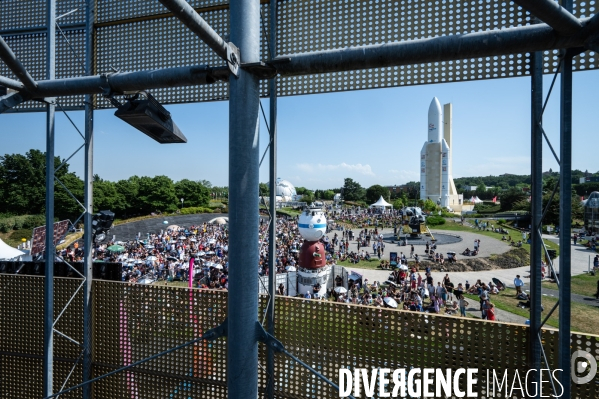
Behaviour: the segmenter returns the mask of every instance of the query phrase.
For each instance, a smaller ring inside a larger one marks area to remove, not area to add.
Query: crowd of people
[[[371,283],[367,280],[348,280],[348,291],[338,289],[341,279],[337,276],[334,286],[324,295],[318,295],[308,292],[303,296],[307,298],[331,299],[337,302],[350,303],[369,306],[399,308],[410,311],[454,315],[466,317],[466,310],[469,305],[465,294],[477,295],[482,319],[491,320],[496,320],[494,304],[490,300],[491,295],[499,293],[499,287],[492,282],[486,283],[479,280],[473,285],[459,283],[456,287],[447,273],[441,281],[435,282],[428,267],[424,270],[424,277],[415,266],[408,270],[395,269],[391,274],[388,281],[381,283],[377,281]]]

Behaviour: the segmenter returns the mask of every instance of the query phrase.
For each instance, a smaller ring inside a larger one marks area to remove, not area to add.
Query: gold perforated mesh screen
[[[164,286],[148,286],[102,281],[94,281],[94,374],[97,376],[190,341],[202,335],[205,331],[221,324],[226,315],[226,293],[222,291],[189,290]],[[109,398],[226,398],[226,340],[222,339],[211,342],[201,342],[150,361],[130,370],[97,382],[94,386],[96,397]]]
[[[418,0],[410,1],[388,0],[279,0],[277,54],[282,55],[402,41],[527,25],[530,21],[529,15],[511,1],[447,0]],[[204,64],[219,66],[225,64],[212,51],[156,1],[135,0],[129,1],[107,0],[97,2],[97,17],[95,63],[95,73],[147,70],[158,68]],[[530,75],[528,54],[513,54],[501,56],[344,72],[281,78],[278,89],[280,96],[498,78]],[[45,25],[45,2],[32,0],[24,1],[0,1],[0,31]],[[9,36],[7,40],[36,80],[44,77],[45,33]],[[154,95],[163,103],[178,103],[223,100],[228,98],[228,84],[223,82],[206,86],[153,90]],[[58,32],[57,77],[81,76],[82,71],[75,53],[84,54],[84,30],[69,33],[75,52],[70,50]],[[193,0],[189,2],[200,14],[225,40],[229,40],[229,17],[228,2],[221,0]],[[84,0],[66,0],[59,2],[59,14],[78,8],[79,11],[60,20],[61,25],[83,22]],[[589,51],[574,58],[573,70],[596,69],[599,65],[597,54]],[[597,12],[597,0],[574,1],[574,16],[589,17]],[[267,39],[264,34],[269,35],[269,4],[263,4],[261,10],[263,21],[261,40],[262,58],[268,61]],[[544,73],[554,73],[558,64],[558,51],[545,52]],[[67,107],[82,107],[82,97],[75,97],[62,100]],[[4,65],[0,63],[0,75],[15,77]],[[109,102],[99,98],[97,107],[111,107]],[[261,95],[267,95],[267,83],[262,81]],[[31,102],[21,107],[36,108],[40,105]]]
[[[43,317],[43,277],[6,275],[0,273],[0,398],[34,398],[42,396]],[[54,337],[54,393],[59,391],[81,353],[81,349],[76,343],[55,332]],[[55,325],[55,329],[79,343],[82,343],[83,312],[82,308],[83,300],[80,290]],[[55,278],[54,283],[54,321],[58,317],[81,283],[79,279]],[[77,365],[66,386],[81,384],[81,366]],[[77,398],[81,397],[81,390],[76,390],[60,397]]]
[[[479,368],[478,397],[486,397],[487,369],[496,370],[499,376],[507,369],[511,381],[517,369],[522,377],[527,371],[527,347],[528,327],[475,320],[295,298],[276,297],[276,336],[289,351],[333,381],[338,382],[339,369],[409,368],[439,368],[444,369]],[[93,281],[93,377],[99,376],[190,341],[223,322],[227,313],[227,295],[226,291],[191,290],[160,285],[147,286],[105,281]],[[93,383],[94,398],[227,398],[227,352],[226,337],[215,341],[197,343]],[[8,398],[40,397],[42,378],[42,322],[43,278],[8,275],[0,275],[0,396]],[[275,398],[336,398],[338,393],[286,356],[277,353],[275,360]],[[78,346],[55,333],[54,391],[58,392],[64,380],[80,353]],[[81,343],[82,299],[79,293],[56,325],[59,330]],[[55,283],[55,318],[78,286],[80,280],[56,278]],[[599,336],[572,334],[572,350],[583,349],[599,359]],[[557,330],[545,330],[541,335],[551,369],[557,365]],[[599,378],[595,376],[594,380],[584,385],[572,385],[573,398],[599,398]],[[262,392],[266,388],[265,345],[259,344],[259,387]],[[66,386],[73,386],[81,381],[81,370],[78,366]],[[266,308],[267,298],[261,296],[259,314]],[[80,390],[60,397],[81,397]],[[543,392],[548,395],[551,389],[547,381]],[[497,391],[495,397],[506,397]],[[517,391],[512,397],[523,397]]]

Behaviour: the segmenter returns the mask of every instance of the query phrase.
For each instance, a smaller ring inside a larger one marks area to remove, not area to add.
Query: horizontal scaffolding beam
[[[168,87],[176,87],[211,84],[218,80],[228,80],[229,71],[227,67],[212,68],[207,66],[192,66],[185,67],[170,68],[136,72],[117,73],[108,75],[99,75],[88,77],[81,77],[65,79],[45,80],[38,81],[38,88],[34,94],[36,98],[77,95],[86,94],[118,94],[126,92]]]
[[[8,45],[0,35],[0,57],[8,67],[23,83],[28,90],[33,91],[36,89],[37,85],[31,76],[24,67],[13,52]]]
[[[436,62],[550,50],[582,47],[587,39],[596,31],[597,16],[581,20],[583,26],[576,35],[568,37],[559,36],[548,24],[540,24],[460,35],[445,36],[386,44],[324,51],[291,55],[282,55],[273,60],[270,68],[276,67],[277,74],[284,76],[304,75]],[[196,66],[171,68],[84,77],[38,81],[36,90],[30,96],[36,99],[42,98],[86,94],[117,94],[147,89],[211,84],[219,80],[227,81],[229,77],[229,67]]]
[[[558,33],[569,36],[578,32],[582,26],[580,21],[573,15],[565,9],[557,2],[553,0],[513,0],[513,1],[550,26]]]
[[[537,24],[535,25],[518,27],[501,30],[485,31],[460,35],[454,35],[384,44],[288,55],[280,55],[275,60],[291,59],[290,61],[277,64],[277,72],[283,76],[335,72],[436,62],[542,51],[549,50],[582,47],[587,36],[582,34],[565,37],[558,35],[548,24]],[[583,24],[589,21],[585,18]]]

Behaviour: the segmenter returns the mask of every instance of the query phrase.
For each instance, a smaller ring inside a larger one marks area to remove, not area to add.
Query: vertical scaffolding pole
[[[571,248],[570,244],[571,226],[572,196],[571,189],[572,148],[572,57],[567,51],[564,56],[561,78],[560,109],[561,118],[560,125],[560,213],[559,220],[560,232],[559,243],[560,247],[559,266],[559,277],[560,281],[559,288],[559,345],[558,368],[562,370],[560,380],[564,388],[563,397],[570,397],[571,389],[571,366],[570,362],[571,352],[570,345],[571,326]],[[562,3],[568,11],[572,11],[572,2],[569,0]]]
[[[276,285],[276,270],[275,266],[276,250],[276,199],[277,159],[277,80],[276,75],[270,82],[269,88],[270,100],[269,106],[270,128],[269,174],[270,208],[271,222],[269,232],[269,278],[268,285],[270,297],[269,305],[267,310],[268,326],[268,333],[275,336],[275,307]],[[275,354],[273,349],[267,345],[267,365],[266,369],[268,376],[266,395],[267,399],[274,399],[274,393],[275,377],[274,372]],[[271,58],[276,58],[277,22],[277,0],[270,1],[270,54]]]
[[[43,396],[50,396],[53,392],[53,303],[53,274],[55,250],[53,241],[54,231],[54,175],[55,115],[55,100],[50,98],[47,104],[46,147],[46,228],[45,251],[45,264],[43,330],[44,337],[43,370]],[[55,78],[55,17],[56,7],[55,0],[47,0],[47,28],[46,77],[49,81]]]
[[[534,376],[537,387],[541,379],[540,371],[541,367],[541,343],[538,337],[541,326],[541,258],[542,238],[540,228],[542,213],[542,143],[543,138],[541,129],[543,100],[543,52],[533,52],[531,56],[531,178],[532,185],[531,190],[531,242],[530,263],[531,267],[530,278],[530,293],[531,297],[529,342],[529,368],[535,370]],[[540,397],[540,390],[537,390],[535,397]]]
[[[230,76],[229,124],[229,215],[230,233],[229,256],[229,291],[235,293],[228,298],[228,382],[228,398],[233,399],[256,399],[258,395],[258,353],[256,329],[258,322],[258,274],[256,268],[259,262],[258,243],[259,208],[258,204],[259,190],[259,79],[241,68],[238,77]],[[231,40],[240,50],[242,63],[260,62],[260,2],[249,0],[236,0],[230,2],[230,16]]]
[[[83,291],[83,346],[82,383],[90,380],[92,376],[92,283],[93,276],[92,247],[93,186],[93,95],[87,94],[85,98],[85,165],[84,188],[84,205],[85,209],[84,222],[84,267],[85,285]],[[93,37],[95,17],[95,0],[87,0],[86,21],[85,66],[85,76],[93,76]],[[83,387],[82,395],[83,399],[92,399],[92,385],[88,384]]]

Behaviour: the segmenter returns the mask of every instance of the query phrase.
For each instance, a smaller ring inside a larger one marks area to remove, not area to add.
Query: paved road
[[[189,215],[167,216],[137,221],[119,225],[114,227],[110,230],[109,237],[115,235],[117,241],[126,241],[135,239],[140,232],[142,239],[145,239],[147,233],[158,233],[170,225],[178,225],[187,227],[204,223],[218,217],[227,217],[229,214],[213,214],[199,214]]]
[[[472,284],[478,279],[488,282],[497,277],[508,286],[512,287],[515,276],[519,274],[525,282],[525,291],[528,286],[527,282],[530,272],[530,266],[525,266],[520,268],[468,272],[452,272],[448,274],[455,285],[468,281]],[[471,249],[474,238],[481,238],[481,247],[479,256],[488,257],[491,253],[500,254],[508,251],[510,246],[499,240],[477,234],[474,230],[470,232],[459,232],[465,240],[461,242],[437,247],[444,252],[451,250],[461,253],[468,245]],[[582,274],[588,272],[589,256],[592,262],[593,253],[580,245],[571,245],[572,249],[571,263],[572,275]],[[391,272],[382,270],[362,269],[357,266],[348,268],[357,271],[370,281],[386,281]],[[523,324],[526,319],[504,311],[497,311],[498,320]],[[572,294],[572,301],[599,307],[599,302],[593,298]],[[389,251],[409,251],[402,247],[386,244],[385,253],[383,259],[389,260]],[[432,275],[435,282],[442,280],[446,273],[433,271]],[[543,289],[543,295],[558,296],[558,290]],[[543,237],[557,243],[559,239],[553,235],[543,235]],[[415,247],[415,251],[420,255],[424,255],[424,247]],[[478,308],[474,308],[468,312],[479,316]],[[356,242],[351,242],[349,250],[356,250]],[[559,270],[559,256],[554,262],[554,267]],[[354,233],[360,232],[358,228]],[[385,232],[391,230],[386,228]],[[433,230],[433,234],[437,231]],[[331,232],[331,236],[335,233]]]

